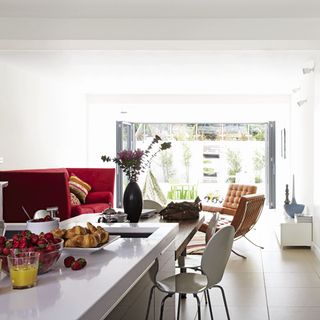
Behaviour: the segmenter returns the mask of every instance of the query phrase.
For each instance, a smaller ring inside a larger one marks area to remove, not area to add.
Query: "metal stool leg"
[[[172,297],[173,294],[169,294],[163,298],[161,302],[161,306],[160,319],[161,320],[163,319],[163,313],[165,300],[170,297]]]
[[[225,295],[224,290],[221,286],[217,285],[215,287],[219,288],[221,291],[224,302],[226,312],[227,316],[227,319],[230,320],[230,316],[228,308],[226,299]]]
[[[150,308],[151,302],[154,290],[156,286],[152,286],[151,290],[150,291],[148,304],[146,317],[145,320],[149,320],[148,319]]]
[[[201,320],[201,313],[200,304],[200,300],[197,294],[193,294],[194,298],[195,297],[197,301],[198,316],[198,320]]]
[[[177,316],[177,320],[179,320],[180,316],[180,306],[181,300],[181,296],[179,293],[178,298],[178,305]]]
[[[211,320],[214,320],[213,315],[211,301],[209,293],[209,290],[204,291],[206,292],[209,305],[209,308]]]

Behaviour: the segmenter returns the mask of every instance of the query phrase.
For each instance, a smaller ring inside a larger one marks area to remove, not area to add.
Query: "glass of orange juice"
[[[39,252],[23,252],[15,254],[9,255],[7,257],[10,276],[12,287],[15,289],[20,289],[33,287],[37,281],[37,276],[39,261]]]

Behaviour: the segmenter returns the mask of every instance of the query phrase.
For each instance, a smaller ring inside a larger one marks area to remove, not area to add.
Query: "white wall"
[[[291,135],[291,155],[292,163],[291,174],[295,174],[295,183],[296,199],[298,203],[305,204],[305,212],[308,213],[313,211],[313,184],[314,174],[313,170],[314,158],[314,146],[313,142],[314,138],[314,127],[313,123],[314,103],[314,73],[312,72],[301,77],[300,86],[301,89],[292,96],[291,117],[291,130],[289,133],[289,138]],[[307,102],[300,106],[296,103],[299,101],[305,100],[306,98]],[[292,179],[291,177],[289,186],[291,195],[292,195]]]
[[[49,167],[82,166],[86,165],[86,133],[85,98],[73,91],[72,85],[57,81],[17,67],[0,64],[0,156],[4,157],[4,163],[0,165],[0,169],[44,168]]]
[[[313,123],[314,129],[314,133],[313,148],[314,152],[313,157],[313,215],[314,222],[313,231],[313,240],[317,255],[320,258],[320,199],[319,195],[320,195],[320,159],[320,125],[319,127],[320,119],[320,74],[318,69],[315,76],[315,103]]]

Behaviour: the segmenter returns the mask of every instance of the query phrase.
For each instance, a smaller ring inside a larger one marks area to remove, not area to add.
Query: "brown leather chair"
[[[233,217],[225,215],[225,216],[220,215],[219,219],[216,224],[214,230],[218,230],[227,225],[231,225],[235,228],[235,233],[234,240],[238,240],[242,237],[244,237],[250,242],[256,246],[263,249],[263,248],[257,245],[249,239],[246,235],[256,224],[261,214],[263,207],[265,199],[264,195],[252,194],[241,196],[238,207]],[[204,238],[199,235],[193,238],[187,248],[187,254],[202,254],[205,247],[209,239],[207,235],[205,241],[202,239]],[[210,232],[210,237],[213,231],[209,230],[206,224],[204,222],[203,226],[205,227],[202,229],[207,231],[206,235]],[[234,251],[234,253],[243,258],[246,257]]]
[[[261,214],[264,205],[265,199],[264,195],[251,194],[253,195],[246,195],[242,196],[240,200],[239,205],[233,218],[231,222],[229,220],[221,218],[218,222],[217,231],[218,229],[227,225],[232,225],[235,229],[235,233],[234,240],[237,240],[243,237],[251,243],[259,248],[263,249],[264,248],[256,244],[245,235],[254,227],[258,220]],[[232,250],[235,254],[243,258],[247,258],[246,257]]]
[[[257,187],[253,185],[231,184],[230,183],[227,194],[223,203],[221,207],[213,206],[207,204],[203,205],[202,204],[203,211],[216,212],[218,212],[222,214],[234,215],[236,211],[240,201],[241,196],[251,194],[255,194],[257,190]]]

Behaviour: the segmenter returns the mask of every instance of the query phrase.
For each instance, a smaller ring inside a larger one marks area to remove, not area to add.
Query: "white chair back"
[[[217,225],[219,218],[219,214],[218,212],[214,212],[212,217],[208,224],[208,226],[206,230],[205,241],[206,245],[207,244],[215,232],[216,230]]]
[[[147,199],[148,200],[144,200],[143,204],[143,208],[146,209],[154,209],[157,211],[155,212],[160,212],[163,208],[163,206],[157,202],[156,201]]]
[[[201,268],[203,272],[207,275],[208,279],[208,289],[220,282],[223,276],[225,268],[229,258],[233,244],[235,231],[233,226],[226,226],[213,235],[209,241],[206,247],[202,257],[201,264]]]

